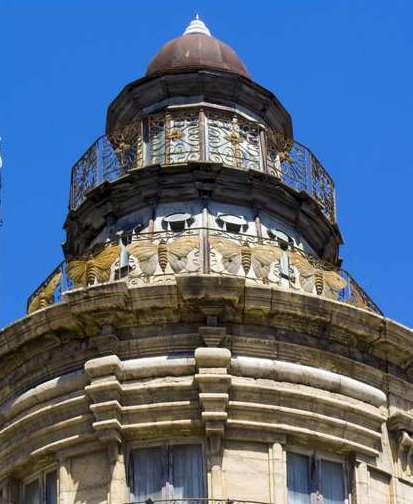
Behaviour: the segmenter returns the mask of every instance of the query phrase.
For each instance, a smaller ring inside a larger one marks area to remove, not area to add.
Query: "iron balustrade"
[[[149,498],[143,501],[133,501],[124,504],[267,504],[266,502],[262,501],[245,500],[226,498],[228,499],[221,499],[199,498],[184,498],[174,499],[176,498],[169,499],[153,500]]]
[[[181,109],[155,114],[128,126],[118,132],[102,136],[92,145],[73,167],[71,177],[70,208],[75,211],[86,198],[89,191],[106,181],[112,182],[133,170],[156,164],[169,165],[194,161],[202,161],[218,163],[241,170],[254,170],[272,175],[287,186],[298,192],[304,191],[316,201],[324,214],[333,224],[336,220],[335,189],[333,180],[310,150],[302,144],[288,139],[256,122],[247,119],[241,115],[213,109]]]
[[[292,245],[287,249],[275,238],[260,238],[255,236],[209,228],[189,228],[181,232],[168,231],[134,234],[125,234],[122,238],[103,244],[93,253],[86,256],[69,259],[61,263],[33,293],[28,299],[27,312],[31,313],[47,306],[60,302],[63,293],[72,289],[90,285],[121,280],[126,281],[130,287],[165,282],[173,282],[175,274],[211,274],[244,278],[258,284],[278,285],[296,292],[304,292],[345,303],[380,314],[381,310],[348,272],[324,261]],[[201,260],[201,249],[205,257]]]

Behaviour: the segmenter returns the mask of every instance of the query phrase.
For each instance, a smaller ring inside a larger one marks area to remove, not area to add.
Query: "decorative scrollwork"
[[[149,138],[151,153],[151,163],[171,164],[200,159],[200,145],[199,116],[199,112],[183,111],[157,115],[149,117]]]
[[[207,112],[208,126],[208,154],[211,161],[219,162],[242,169],[252,169],[261,170],[260,157],[259,126],[254,123],[237,116],[224,113]]]
[[[100,138],[73,167],[71,187],[71,208],[76,210],[85,199],[88,191],[106,180],[114,181],[130,170],[142,167],[146,164],[174,164],[203,159],[224,164],[240,169],[261,171],[265,164],[268,172],[296,191],[305,191],[315,199],[326,216],[331,222],[335,222],[335,198],[333,181],[321,165],[306,147],[284,136],[281,132],[269,129],[265,130],[266,142],[261,143],[260,125],[239,115],[205,108],[206,121],[201,122],[199,118],[200,111],[193,108],[173,110],[150,115],[143,121],[137,121],[122,130]],[[264,144],[267,149],[263,160]]]
[[[167,151],[166,162],[171,164],[196,160],[200,160],[200,143],[199,114],[197,111],[176,112],[172,115],[168,115],[166,135],[167,143]]]
[[[97,145],[95,142],[86,152],[74,166],[72,170],[71,187],[71,204],[72,208],[77,208],[84,200],[88,191],[97,185],[98,179],[98,154]]]
[[[166,126],[166,121],[165,114],[157,114],[155,115],[149,116],[148,120],[149,134],[149,141],[151,162],[154,164],[159,163],[161,164],[165,162],[166,142],[165,134]]]
[[[120,131],[112,133],[110,136],[102,137],[101,149],[103,164],[103,178],[110,181],[115,180],[131,169],[141,168],[143,165],[143,137],[141,131],[141,122],[136,122],[124,128]]]
[[[312,194],[320,205],[322,210],[331,221],[335,222],[335,204],[334,183],[332,179],[323,168],[316,158],[311,154],[312,172],[311,171],[312,188]]]
[[[298,191],[305,191],[307,188],[307,179],[308,167],[307,158],[308,152],[306,148],[298,143],[294,143],[288,152],[288,155],[280,159],[281,167],[281,180],[287,185]]]

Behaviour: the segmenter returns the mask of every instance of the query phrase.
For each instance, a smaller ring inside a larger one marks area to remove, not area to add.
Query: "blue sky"
[[[199,13],[214,35],[228,43],[238,52],[256,81],[273,91],[292,115],[296,139],[310,147],[335,179],[337,188],[338,219],[345,241],[341,251],[345,268],[349,270],[388,316],[413,327],[412,293],[413,275],[412,261],[413,115],[413,3],[409,0],[278,0],[253,2],[212,0],[203,1],[49,0],[0,0],[0,132],[4,162],[2,204],[4,224],[0,231],[0,328],[23,315],[27,297],[62,258],[63,224],[67,210],[71,165],[104,130],[106,107],[125,84],[143,75],[147,64],[163,43],[180,34],[195,12]]]

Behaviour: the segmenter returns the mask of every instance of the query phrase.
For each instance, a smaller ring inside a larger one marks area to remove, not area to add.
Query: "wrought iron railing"
[[[289,187],[299,192],[303,191],[313,197],[327,218],[334,223],[336,218],[334,182],[311,151],[303,145],[285,138],[278,133],[267,129],[263,126],[240,115],[206,108],[202,109],[182,109],[155,114],[128,126],[121,131],[100,137],[86,152],[72,168],[71,185],[70,208],[76,210],[86,198],[89,191],[106,181],[110,182],[118,179],[130,171],[154,164],[170,165],[192,161],[206,161],[218,163],[242,170],[254,170],[270,174]]]
[[[132,286],[171,282],[176,274],[213,274],[242,277],[255,284],[277,285],[298,292],[304,292],[349,304],[381,314],[380,310],[349,273],[304,252],[301,248],[291,245],[287,248],[278,239],[266,238],[208,228],[190,228],[180,232],[167,231],[125,235],[120,239],[101,245],[97,251],[86,256],[69,259],[59,265],[29,298],[27,308],[29,313],[60,301],[62,292],[75,288],[122,279]]]
[[[142,501],[132,501],[124,504],[186,504],[184,503],[191,504],[266,504],[266,502],[262,501],[244,500],[228,498],[226,499],[195,498],[181,498],[177,499],[173,498],[169,499],[160,499],[162,500],[148,498]]]
[[[245,500],[235,499],[230,498],[224,499],[197,498],[161,499],[161,500],[148,498],[142,501],[132,501],[124,504],[186,504],[184,503],[191,504],[266,504],[266,502],[262,501]]]

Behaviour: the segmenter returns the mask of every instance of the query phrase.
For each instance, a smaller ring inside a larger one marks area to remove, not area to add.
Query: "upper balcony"
[[[221,163],[225,166],[244,171],[252,170],[270,175],[298,193],[303,192],[309,195],[317,204],[330,223],[334,224],[336,220],[335,189],[333,180],[310,150],[301,144],[286,138],[280,133],[269,128],[262,122],[254,119],[238,111],[204,105],[200,106],[182,107],[177,106],[137,121],[117,132],[102,136],[94,143],[73,167],[71,177],[70,210],[76,210],[84,202],[90,191],[105,182],[112,182],[132,171],[151,165],[174,165],[190,162],[202,162]]]

